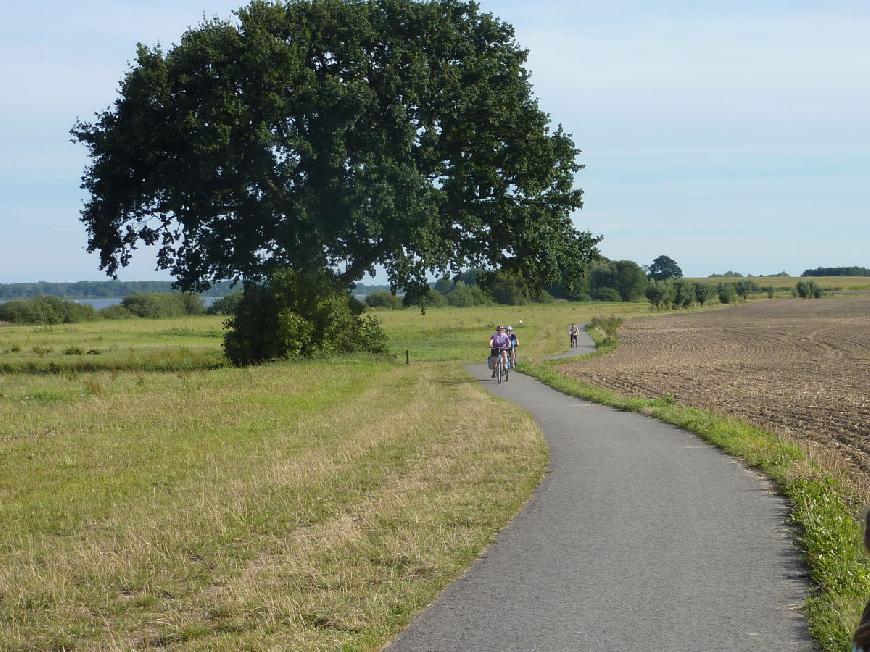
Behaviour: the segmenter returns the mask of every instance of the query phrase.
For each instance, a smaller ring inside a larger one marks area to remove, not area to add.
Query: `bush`
[[[675,291],[672,283],[665,281],[651,281],[646,289],[645,294],[650,303],[657,309],[666,308],[672,304],[675,296]]]
[[[132,315],[145,318],[162,318],[201,314],[204,312],[203,300],[198,295],[175,293],[136,293],[124,297],[121,305]]]
[[[716,294],[716,289],[713,285],[699,283],[695,283],[694,286],[695,301],[702,306],[711,301]]]
[[[718,285],[717,293],[720,303],[725,304],[734,303],[737,299],[737,293],[734,284],[727,283]]]
[[[227,322],[228,330],[224,339],[224,349],[229,359],[238,366],[252,364],[274,359],[284,359],[301,356],[362,351],[381,353],[386,352],[386,337],[377,320],[372,317],[362,315],[363,305],[352,296],[325,271],[303,272],[288,269],[276,272],[266,285],[248,285],[234,315]]]
[[[615,316],[603,317],[595,316],[590,322],[590,327],[598,330],[605,335],[605,344],[611,343],[615,343],[618,339],[617,335],[619,327],[623,324],[623,318]]]
[[[70,323],[93,320],[97,318],[97,313],[93,307],[87,304],[82,304],[52,296],[42,296],[31,299],[10,301],[0,304],[0,321],[29,324],[50,324]]]
[[[674,294],[672,302],[674,307],[688,308],[694,305],[696,296],[695,288],[695,284],[680,280],[673,282]]]
[[[487,305],[492,303],[490,298],[478,285],[469,285],[460,280],[456,282],[454,288],[446,297],[447,301],[450,306],[463,307],[481,305]]]
[[[121,304],[117,304],[103,308],[99,311],[100,315],[106,319],[123,319],[132,318],[133,314]]]
[[[230,315],[234,313],[242,298],[242,292],[234,292],[223,297],[216,299],[207,310],[208,314],[215,315]]]
[[[605,302],[619,302],[623,300],[618,290],[608,287],[600,287],[592,290],[591,297],[593,300]]]
[[[738,296],[744,301],[746,300],[749,294],[760,291],[760,289],[754,281],[750,280],[743,280],[735,282],[735,290]]]
[[[809,280],[799,280],[795,287],[796,296],[803,298],[819,298],[822,296],[823,292],[822,288],[815,283],[815,281]]]
[[[369,294],[365,298],[365,302],[367,306],[375,308],[380,308],[399,309],[403,307],[402,299],[389,291],[379,290]],[[430,289],[430,294],[434,293]]]

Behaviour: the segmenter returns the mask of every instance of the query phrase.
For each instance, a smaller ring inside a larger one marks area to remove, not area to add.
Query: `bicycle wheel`
[[[502,356],[498,356],[496,364],[497,364],[497,369],[496,374],[497,382],[499,385],[502,381],[503,369],[503,361],[501,357]]]

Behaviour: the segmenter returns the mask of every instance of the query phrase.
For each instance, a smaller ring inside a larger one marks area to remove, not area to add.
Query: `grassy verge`
[[[526,500],[546,468],[546,449],[533,420],[509,405],[499,406],[461,370],[450,364],[395,365],[365,357],[250,368],[172,373],[106,372],[69,375],[0,375],[0,649],[123,649],[161,646],[195,650],[280,649],[374,649],[395,634],[475,557]]]
[[[855,513],[854,501],[832,475],[809,461],[799,447],[761,429],[732,418],[678,404],[671,396],[652,400],[626,397],[609,390],[560,374],[554,367],[564,361],[533,361],[524,363],[521,370],[562,392],[622,410],[640,412],[688,430],[759,470],[776,483],[780,490],[792,503],[791,520],[798,526],[800,540],[814,587],[804,606],[811,634],[824,651],[843,652],[850,649],[849,638],[860,617],[870,586],[870,566],[861,549],[861,529]],[[618,344],[594,327],[589,333],[604,346],[592,355],[602,355]]]
[[[49,326],[19,325],[5,325],[0,328],[0,373],[77,373],[106,370],[127,371],[189,371],[199,369],[212,369],[227,365],[221,348],[224,318],[215,316],[164,319],[144,319],[106,320]]]

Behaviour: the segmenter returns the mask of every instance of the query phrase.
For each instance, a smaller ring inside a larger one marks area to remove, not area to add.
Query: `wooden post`
[[[409,364],[409,350],[406,350],[406,364]]]

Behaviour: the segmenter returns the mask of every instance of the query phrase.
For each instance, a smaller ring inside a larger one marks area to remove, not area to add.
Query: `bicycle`
[[[494,369],[497,383],[501,384],[503,376],[506,383],[509,379],[509,366],[506,358],[508,349],[504,348],[499,348],[499,353],[494,362]]]

